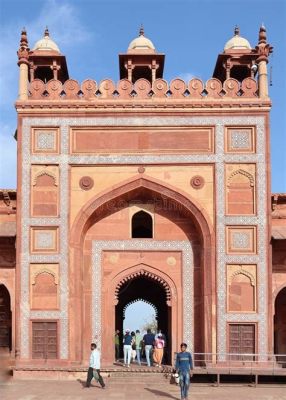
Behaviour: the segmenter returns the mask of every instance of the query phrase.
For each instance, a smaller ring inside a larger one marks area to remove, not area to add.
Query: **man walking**
[[[187,400],[188,396],[188,392],[190,384],[190,379],[193,375],[192,370],[193,372],[193,364],[192,357],[190,353],[186,351],[187,347],[187,343],[182,343],[180,347],[181,347],[181,352],[177,353],[175,369],[179,374],[180,385],[181,391],[181,399],[183,400]]]
[[[91,387],[90,386],[91,380],[94,378],[98,381],[103,389],[105,388],[105,384],[102,377],[100,373],[100,353],[98,349],[97,351],[96,345],[95,343],[91,343],[91,349],[90,360],[87,378],[86,385],[87,388]]]
[[[150,368],[151,364],[150,358],[151,354],[150,354],[153,348],[154,340],[155,340],[155,336],[156,335],[152,334],[151,329],[147,329],[147,335],[146,333],[143,337],[143,342],[145,347],[145,351],[147,364]]]

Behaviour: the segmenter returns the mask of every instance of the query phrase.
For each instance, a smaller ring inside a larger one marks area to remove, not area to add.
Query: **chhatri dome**
[[[128,54],[129,52],[138,51],[142,51],[146,52],[146,51],[154,53],[155,52],[155,48],[151,40],[145,37],[144,34],[144,30],[142,25],[139,32],[139,37],[138,37],[131,41],[128,47]]]
[[[55,51],[59,53],[60,53],[60,50],[56,43],[50,38],[48,29],[47,27],[44,33],[44,37],[36,42],[35,47],[34,45],[33,51]]]
[[[251,49],[251,46],[247,39],[244,38],[240,36],[239,26],[236,26],[234,32],[234,36],[226,43],[224,47],[224,51],[228,50],[232,50]]]

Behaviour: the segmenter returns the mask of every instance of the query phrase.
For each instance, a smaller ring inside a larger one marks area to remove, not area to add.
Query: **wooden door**
[[[11,327],[12,323],[10,305],[10,296],[8,291],[4,285],[0,285],[0,348],[5,348],[11,351]]]
[[[255,324],[230,324],[229,327],[229,353],[237,354],[229,357],[232,360],[252,360],[254,356],[239,356],[239,354],[255,354]]]
[[[57,322],[33,322],[32,325],[32,358],[37,359],[57,359]]]

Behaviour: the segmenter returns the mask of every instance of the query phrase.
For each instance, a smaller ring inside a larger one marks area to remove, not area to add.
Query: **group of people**
[[[160,330],[155,336],[149,328],[147,332],[142,338],[138,329],[135,333],[135,335],[131,335],[130,330],[126,330],[124,337],[124,363],[128,366],[130,365],[132,344],[132,340],[135,340],[135,348],[136,346],[136,333],[137,335],[137,340],[138,348],[136,349],[136,355],[139,354],[139,358],[137,357],[138,364],[141,364],[140,356],[142,347],[138,347],[144,345],[145,347],[146,359],[149,366],[151,365],[150,358],[150,352],[152,347],[154,346],[154,353],[153,357],[155,362],[160,366],[162,361],[165,343],[162,332]],[[190,383],[190,379],[193,375],[193,360],[190,352],[187,352],[187,343],[182,343],[180,347],[181,351],[176,356],[175,369],[178,374],[181,391],[181,400],[187,400]],[[93,378],[98,381],[103,389],[106,387],[100,372],[100,353],[95,343],[91,343],[91,350],[89,367],[87,376],[86,387],[90,387],[90,383]],[[120,331],[116,331],[115,335],[119,336]],[[116,351],[120,350],[115,346]],[[117,351],[117,356],[120,356]]]
[[[130,329],[126,329],[123,338],[123,346],[124,366],[130,367],[130,364],[136,357],[138,365],[141,365],[141,356],[143,355],[143,351],[145,352],[146,360],[147,364],[149,367],[154,365],[160,367],[162,366],[162,362],[164,354],[164,349],[166,346],[166,337],[161,330],[158,330],[157,334],[152,333],[151,329],[147,329],[147,333],[142,336],[140,330],[132,331],[131,333]],[[119,361],[120,355],[120,332],[118,329],[115,333],[115,356],[117,361]]]

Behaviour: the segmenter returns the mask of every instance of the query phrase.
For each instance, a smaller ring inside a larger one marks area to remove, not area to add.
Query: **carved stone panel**
[[[59,197],[58,188],[59,171],[58,166],[32,166],[31,177],[31,212],[32,216],[58,216],[58,207]]]
[[[58,309],[59,304],[58,299],[59,275],[59,268],[58,264],[30,264],[30,295],[31,309],[38,310],[51,310]]]
[[[255,153],[255,127],[236,127],[238,128],[231,127],[226,127],[225,141],[226,145],[225,150],[228,153]]]
[[[49,153],[58,154],[59,152],[59,129],[54,127],[50,128],[46,128],[45,127],[41,128],[32,128],[32,153]]]
[[[255,214],[256,210],[256,205],[255,180],[256,182],[255,173],[255,164],[225,164],[226,174],[226,215],[251,215]]]
[[[59,240],[58,233],[58,227],[31,227],[31,231],[30,244],[31,253],[56,253],[59,251],[58,240]]]
[[[256,246],[257,240],[256,236],[257,234],[255,226],[226,226],[226,241],[227,241],[226,245],[227,253],[230,254],[256,254],[257,250]]]
[[[256,312],[256,265],[227,265],[227,306],[228,312]]]

